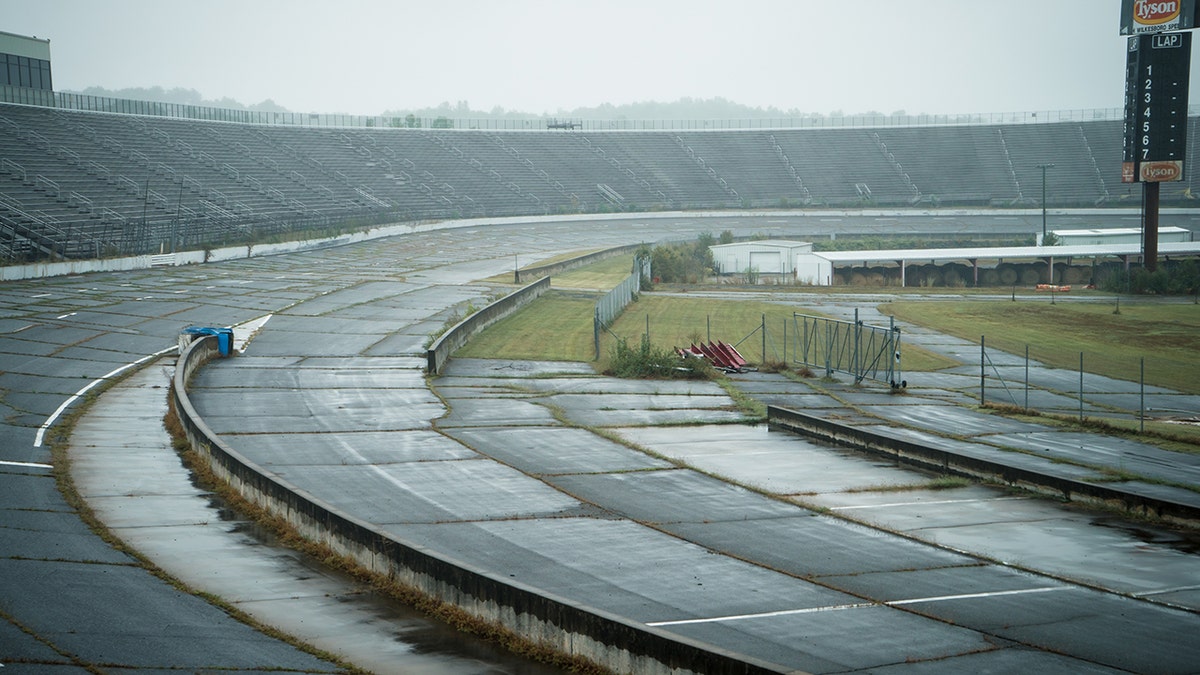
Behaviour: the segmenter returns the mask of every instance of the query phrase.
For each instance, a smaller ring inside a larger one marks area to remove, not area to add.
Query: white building
[[[812,243],[783,240],[760,240],[710,246],[716,270],[719,275],[743,275],[761,280],[769,279],[784,283],[796,283],[820,285],[827,285],[832,274],[832,267],[829,261],[813,254]]]

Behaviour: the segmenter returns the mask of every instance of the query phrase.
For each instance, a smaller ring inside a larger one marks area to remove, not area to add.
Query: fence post
[[[889,382],[893,389],[899,386],[900,379],[900,373],[897,372],[899,368],[899,341],[897,337],[899,333],[895,325],[895,316],[889,316],[889,323],[888,338],[884,341],[888,347],[888,357],[887,355],[888,366],[887,370]]]
[[[797,336],[801,341],[803,348],[803,354],[801,359],[804,364],[809,364],[811,356],[810,342],[815,341],[817,337],[815,329],[810,339],[808,318],[805,316],[803,323],[804,328],[802,336]]]
[[[1079,366],[1079,419],[1082,424],[1084,418],[1083,379],[1084,353],[1080,351]]]
[[[859,319],[859,310],[855,307],[854,318],[854,324],[852,340],[853,340],[853,349],[851,367],[856,385],[861,379],[859,375],[859,350],[861,335],[861,325]]]
[[[1140,426],[1140,432],[1144,433],[1145,410],[1144,399],[1144,355],[1140,360],[1140,372],[1139,376],[1140,390],[1139,414]]]
[[[825,348],[825,364],[826,378],[832,378],[832,371],[831,356],[833,336],[833,326],[832,322],[825,322],[826,343]]]
[[[788,363],[787,358],[787,321],[785,317],[783,320],[783,355],[782,362],[786,365]]]
[[[766,353],[766,337],[765,314],[764,312],[761,316],[761,323],[760,327],[762,333],[761,337],[762,347],[762,359],[759,364],[764,366],[767,362]]]
[[[981,349],[980,368],[980,398],[981,406],[986,403],[985,390],[985,378],[986,374],[985,365],[986,354],[985,349],[985,336],[981,336],[980,345]]]
[[[1029,411],[1029,347],[1028,343],[1025,347],[1025,373],[1024,402],[1024,409],[1027,414]]]
[[[594,315],[594,343],[595,355],[594,360],[598,361],[600,357],[600,325],[599,308],[596,308]]]

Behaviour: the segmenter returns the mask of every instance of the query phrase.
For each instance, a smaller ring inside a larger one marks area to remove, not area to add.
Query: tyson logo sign
[[[1181,10],[1180,0],[1136,0],[1134,4],[1133,17],[1136,23],[1147,26],[1155,26],[1171,22],[1179,17]]]
[[[1158,161],[1156,162],[1145,162],[1140,165],[1140,177],[1142,182],[1164,182],[1182,180],[1182,162],[1178,161]]]

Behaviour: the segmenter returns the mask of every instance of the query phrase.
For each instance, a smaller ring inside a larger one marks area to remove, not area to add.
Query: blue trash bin
[[[233,332],[231,328],[221,328],[194,326],[190,326],[183,329],[180,333],[195,336],[193,339],[198,339],[203,336],[212,335],[217,337],[219,355],[223,357],[229,357],[233,352]]]
[[[219,354],[223,357],[227,357],[232,354],[233,346],[233,331],[229,328],[217,328],[216,333],[218,340],[218,344]]]

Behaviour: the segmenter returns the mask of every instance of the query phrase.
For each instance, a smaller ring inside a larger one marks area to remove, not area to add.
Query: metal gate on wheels
[[[863,325],[856,308],[854,322],[793,313],[794,337],[793,361],[813,369],[823,369],[827,378],[835,372],[842,372],[852,376],[856,385],[866,379],[884,382],[895,388],[906,387],[906,382],[901,380],[901,333],[892,319],[887,327]]]

